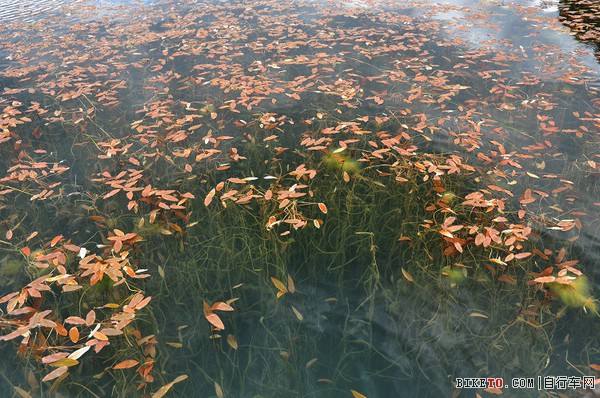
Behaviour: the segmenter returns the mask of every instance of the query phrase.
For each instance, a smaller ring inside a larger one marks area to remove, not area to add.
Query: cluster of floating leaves
[[[377,183],[428,185],[438,200],[422,204],[431,217],[421,220],[421,230],[437,235],[442,253],[452,260],[466,251],[479,253],[481,261],[495,279],[511,285],[518,283],[512,268],[533,257],[541,267],[525,275],[533,289],[548,293],[547,284],[572,285],[585,271],[566,249],[535,246],[541,230],[574,245],[585,226],[595,223],[600,202],[585,203],[579,183],[554,171],[573,166],[580,175],[596,179],[600,171],[598,90],[587,84],[598,77],[573,59],[566,68],[546,44],[527,48],[511,45],[471,48],[462,39],[446,34],[438,20],[412,16],[390,3],[375,2],[370,9],[343,4],[262,0],[250,3],[183,4],[175,10],[158,5],[132,13],[128,7],[108,9],[105,17],[89,17],[97,11],[94,5],[67,10],[86,23],[65,22],[66,14],[29,25],[14,23],[0,29],[4,38],[10,30],[14,39],[2,41],[0,49],[9,61],[0,72],[3,90],[0,94],[0,200],[6,246],[30,265],[39,276],[0,299],[6,309],[0,320],[4,341],[17,340],[23,352],[31,352],[49,369],[41,381],[63,380],[74,366],[104,349],[130,328],[141,355],[109,366],[116,370],[137,369],[140,390],[152,384],[157,338],[140,332],[135,318],[152,300],[139,281],[153,274],[137,259],[136,247],[144,238],[138,233],[119,230],[110,213],[125,211],[139,218],[138,228],[156,226],[165,239],[185,239],[188,229],[204,221],[195,204],[200,202],[210,213],[241,206],[261,213],[266,231],[283,236],[322,226],[332,209],[313,188],[316,180],[345,185],[367,177]],[[81,198],[102,242],[57,235],[31,223],[26,210],[59,202],[73,195]],[[77,295],[82,288],[107,281],[122,292],[117,303],[109,302],[88,311],[68,315],[49,309],[52,295]],[[204,302],[204,316],[216,333],[227,328],[218,312],[233,311],[233,300]],[[457,175],[474,182],[470,192],[460,196],[445,187]],[[560,31],[560,23],[540,17],[533,9],[522,7],[522,17]],[[296,290],[290,276],[285,283],[273,276],[277,298]],[[564,100],[565,95],[586,99],[587,109],[576,109]],[[541,75],[525,72],[522,63],[537,62]],[[89,162],[85,176],[72,171],[75,162]],[[256,154],[243,152],[250,143],[265,156],[257,162]],[[575,160],[564,152],[566,145],[578,149]],[[155,392],[162,397],[181,377]],[[511,133],[523,136],[518,145],[508,139]],[[411,283],[415,277],[403,269],[404,277]],[[399,236],[400,245],[415,237]],[[583,308],[595,310],[592,298]],[[292,305],[295,316],[302,321],[303,315]],[[554,84],[541,79],[551,75]],[[227,341],[237,347],[235,336]]]

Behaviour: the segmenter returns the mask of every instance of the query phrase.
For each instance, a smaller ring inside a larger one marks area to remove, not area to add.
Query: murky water
[[[595,297],[600,297],[600,71],[593,34],[594,28],[584,2],[465,0],[382,1],[214,2],[161,0],[154,2],[0,2],[0,256],[1,335],[0,392],[3,396],[85,396],[320,397],[533,396],[562,393],[566,396],[591,396],[591,389],[571,384],[538,390],[539,376],[600,376],[599,316]],[[505,386],[463,390],[455,388],[457,377],[503,377]],[[533,378],[535,388],[513,389],[512,378]],[[577,8],[579,17],[566,17],[566,7]]]

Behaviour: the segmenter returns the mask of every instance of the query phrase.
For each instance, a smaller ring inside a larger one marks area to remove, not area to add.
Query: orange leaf
[[[69,331],[69,337],[72,342],[76,344],[79,339],[80,335],[78,329],[75,327],[71,327]]]
[[[51,240],[50,245],[52,247],[57,246],[55,245],[63,239],[63,236],[61,235],[57,235]]]
[[[206,196],[204,200],[204,205],[208,207],[212,201],[215,195],[216,191],[213,187]]]
[[[115,195],[122,190],[119,188],[116,189],[113,189],[113,190],[104,195],[103,199],[107,199]]]
[[[327,206],[323,203],[318,203],[318,206],[320,210],[323,214],[327,214],[328,210]]]
[[[234,311],[234,308],[232,307],[228,304],[224,302],[216,302],[211,306],[211,310],[216,311],[214,310],[227,311]]]
[[[119,362],[118,364],[117,364],[113,366],[113,369],[127,369],[131,368],[135,366],[139,363],[139,361],[131,359],[130,359]]]
[[[205,315],[205,317],[209,323],[219,330],[224,330],[225,328],[223,323],[219,316],[213,313],[210,313]]]
[[[548,283],[553,282],[557,279],[553,276],[542,276],[544,277],[539,277],[534,279],[533,281],[539,283]]]

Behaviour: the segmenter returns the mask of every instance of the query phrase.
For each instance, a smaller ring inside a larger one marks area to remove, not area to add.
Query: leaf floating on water
[[[328,209],[326,205],[323,203],[318,203],[318,207],[319,209],[323,214],[327,214],[328,213]]]
[[[79,364],[79,361],[75,359],[70,358],[66,358],[60,359],[54,362],[50,363],[50,366],[57,367],[70,367]]]
[[[211,313],[212,314],[205,315],[205,317],[209,323],[217,329],[220,330],[224,330],[225,328],[224,324],[217,314]]]
[[[348,183],[349,181],[350,183],[350,176],[345,170],[343,173],[343,178],[344,182]]]
[[[79,335],[79,330],[74,326],[75,327],[70,328],[69,332],[68,332],[70,340],[74,343],[76,343],[79,341],[80,333]]]
[[[213,187],[206,196],[204,200],[204,204],[207,208],[209,206],[215,195],[216,191]]]
[[[488,319],[488,316],[484,314],[477,312],[472,312],[468,315],[471,317],[476,317],[481,318]]]
[[[156,392],[152,394],[151,398],[160,398],[164,397],[167,393],[174,385],[187,379],[189,377],[186,375],[180,375],[171,382],[159,388]]]
[[[23,398],[32,398],[31,394],[25,390],[17,386],[13,386],[14,389],[16,394],[20,397]]]
[[[68,356],[68,358],[73,359],[78,359],[82,356],[93,347],[89,346],[85,346],[75,351]]]
[[[294,314],[299,321],[303,321],[303,316],[292,304],[291,308]]]
[[[139,364],[139,361],[133,359],[129,359],[120,362],[112,367],[116,370],[123,369],[128,369],[134,367]]]
[[[42,382],[45,382],[53,380],[63,375],[68,372],[68,368],[67,366],[63,366],[54,370],[46,375],[42,380]]]
[[[296,290],[294,281],[290,275],[288,275],[287,278],[287,287],[289,292],[293,294],[294,294]]]
[[[403,268],[401,268],[401,271],[404,278],[410,282],[414,282],[414,279],[410,272],[407,271]]]
[[[555,281],[556,279],[556,277],[552,276],[542,276],[544,277],[539,277],[534,279],[533,282],[542,283],[550,283]]]
[[[230,305],[224,302],[216,302],[211,306],[211,310],[214,311],[218,310],[222,311],[226,311],[231,312],[229,311],[234,311],[234,308]]]
[[[351,395],[352,393],[353,398],[367,398],[367,396],[355,390],[351,390]]]
[[[50,247],[54,247],[57,244],[63,239],[63,235],[57,235],[52,239],[50,243]]]
[[[231,334],[230,333],[227,337],[227,342],[230,347],[235,350],[237,350],[239,346],[237,340],[235,336]]]
[[[103,196],[103,199],[107,199],[115,195],[121,191],[121,189],[119,188],[112,190]]]
[[[224,397],[224,393],[222,388],[219,383],[218,384],[215,380],[214,385],[215,393],[217,397],[218,398],[222,398]]]
[[[284,283],[278,279],[274,277],[270,277],[273,284],[277,289],[278,291],[276,295],[277,299],[281,297],[288,292],[288,290]]]

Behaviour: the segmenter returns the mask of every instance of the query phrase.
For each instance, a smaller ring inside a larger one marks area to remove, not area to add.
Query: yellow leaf
[[[156,392],[152,394],[151,398],[161,398],[165,396],[168,391],[172,388],[174,384],[178,383],[187,379],[189,377],[186,375],[183,375],[179,376],[171,382],[159,388]]]
[[[217,397],[218,398],[222,398],[224,397],[224,393],[223,390],[220,385],[216,382],[214,382],[215,393]]]
[[[407,271],[403,268],[401,268],[402,276],[403,274],[404,278],[410,282],[414,282],[414,279],[412,275]]]
[[[288,292],[288,290],[284,283],[278,279],[274,277],[271,277],[271,280],[273,284],[279,291],[282,295]]]
[[[303,316],[292,304],[291,308],[294,314],[297,318],[299,321],[303,321]]]
[[[355,398],[367,398],[367,396],[355,390],[351,390],[352,396]]]
[[[57,367],[70,367],[79,364],[79,361],[75,359],[69,358],[64,358],[50,364],[50,366]]]
[[[227,342],[232,349],[236,350],[238,349],[238,343],[236,337],[233,335],[229,334],[227,337]]]

